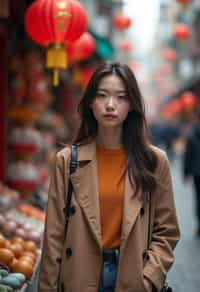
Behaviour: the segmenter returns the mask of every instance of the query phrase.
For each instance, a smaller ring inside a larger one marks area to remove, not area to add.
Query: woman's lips
[[[106,114],[105,113],[104,118],[111,120],[115,118],[116,118],[116,116],[111,114]]]

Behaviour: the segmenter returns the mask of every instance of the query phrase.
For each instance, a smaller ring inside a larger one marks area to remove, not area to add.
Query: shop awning
[[[110,41],[106,39],[101,36],[90,30],[89,31],[95,39],[96,41],[96,53],[98,56],[99,57],[104,60],[111,59],[113,58],[114,53],[114,49]]]

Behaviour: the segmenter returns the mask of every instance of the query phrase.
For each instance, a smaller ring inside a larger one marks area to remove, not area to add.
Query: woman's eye
[[[120,95],[122,96],[118,96],[118,99],[126,99],[128,98],[124,95]]]
[[[102,93],[97,93],[97,97],[104,98],[106,97],[106,95]]]

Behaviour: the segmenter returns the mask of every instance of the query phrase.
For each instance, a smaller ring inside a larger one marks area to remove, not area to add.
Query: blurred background
[[[3,269],[4,279],[11,272],[21,272],[25,278],[14,287],[18,291],[36,291],[37,274],[40,257],[40,245],[43,232],[50,168],[55,152],[62,148],[66,143],[70,143],[76,135],[80,122],[77,112],[77,106],[94,69],[104,60],[114,60],[126,63],[135,74],[145,101],[147,118],[151,142],[167,152],[171,167],[178,218],[180,223],[182,236],[175,253],[176,261],[168,276],[168,281],[176,292],[198,292],[200,284],[199,274],[200,266],[200,56],[200,0],[194,0],[123,0],[84,0],[80,1],[50,0],[0,0],[0,175],[0,276]],[[4,284],[0,279],[0,285],[12,285],[4,280]],[[66,17],[70,28],[67,32]]]

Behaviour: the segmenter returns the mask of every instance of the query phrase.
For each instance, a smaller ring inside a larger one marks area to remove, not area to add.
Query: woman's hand
[[[148,292],[152,292],[153,286],[151,282],[148,278],[144,277],[144,285],[146,289]]]

